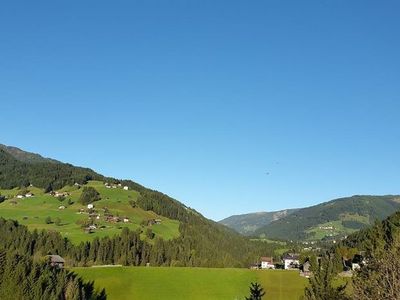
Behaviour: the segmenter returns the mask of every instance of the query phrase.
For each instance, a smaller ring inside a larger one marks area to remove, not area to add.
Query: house
[[[88,204],[87,207],[89,209],[93,209],[94,207],[94,205],[92,204]]]
[[[60,210],[64,210],[65,208],[65,206],[61,205],[63,206],[59,206],[58,209]]]
[[[124,223],[129,223],[129,218],[125,217],[123,220]]]
[[[300,263],[299,262],[299,254],[292,253],[288,253],[283,257],[284,265],[284,269],[296,269],[298,268]]]
[[[25,197],[29,198],[34,196],[34,194],[32,193],[28,193],[24,195],[26,196]]]
[[[261,257],[260,262],[261,260],[261,269],[275,269],[274,263],[273,262],[273,258],[271,257]]]
[[[361,267],[359,263],[352,263],[352,271],[358,270],[362,268]]]
[[[47,257],[51,266],[59,268],[64,268],[65,261],[61,256],[57,255],[49,255],[45,256]]]
[[[129,190],[129,187],[128,186],[124,186],[123,189],[125,190]]]
[[[154,220],[155,224],[161,224],[162,220],[160,219],[156,219]]]
[[[24,198],[24,195],[17,195],[17,197],[16,195],[17,199],[21,199]]]

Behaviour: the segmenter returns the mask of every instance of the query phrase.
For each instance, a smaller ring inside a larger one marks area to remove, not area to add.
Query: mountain
[[[300,209],[284,217],[270,223],[256,230],[255,235],[262,237],[296,240],[302,240],[306,239],[310,240],[331,239],[347,235],[374,223],[375,220],[382,220],[396,211],[400,209],[400,196],[396,195],[376,196],[360,195],[343,198],[333,200],[310,207]]]
[[[298,210],[296,209],[288,209],[284,210],[270,212],[260,212],[237,215],[230,216],[218,222],[235,230],[236,231],[244,235],[254,235],[255,231],[264,226],[272,222],[280,219]]]
[[[141,265],[151,261],[151,265],[168,266],[243,267],[257,260],[260,255],[273,255],[275,245],[269,243],[255,242],[214,221],[207,219],[195,210],[160,192],[149,189],[133,181],[106,177],[88,168],[79,167],[49,159],[11,147],[1,147],[0,152],[0,194],[6,196],[6,200],[0,203],[0,215],[8,219],[16,220],[28,229],[43,228],[48,230],[49,239],[67,238],[68,243],[56,243],[65,257],[77,264],[97,264],[93,257],[99,257],[98,264],[114,264]],[[87,207],[80,203],[82,193],[89,188],[95,188],[102,198],[95,202],[96,214],[91,217],[87,211]],[[122,254],[100,255],[108,252],[98,247],[109,247],[110,243],[114,245],[113,249],[128,249],[135,246],[136,256],[132,257],[132,253]],[[122,218],[129,217],[127,223],[121,222],[117,224],[107,223],[106,218],[111,214]],[[33,198],[17,198],[28,191],[35,193]],[[161,225],[154,225],[148,221],[160,219]],[[62,193],[67,195],[57,199],[53,194]],[[91,230],[82,235],[91,225],[95,233],[91,234]],[[28,239],[36,238],[37,234],[33,233]],[[6,232],[4,236],[14,237]],[[116,188],[107,188],[108,184]],[[119,239],[117,234],[124,234]],[[90,247],[94,252],[87,251]],[[54,236],[56,232],[60,237]],[[131,231],[120,231],[126,229]]]
[[[0,144],[0,149],[6,152],[12,156],[16,159],[22,162],[31,163],[61,163],[58,161],[53,159],[47,158],[45,158],[38,154],[24,151],[16,147],[3,145],[4,144]]]

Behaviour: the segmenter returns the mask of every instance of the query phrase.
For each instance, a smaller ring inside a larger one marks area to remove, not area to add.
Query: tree
[[[58,226],[62,225],[61,224],[61,220],[58,216],[55,221],[55,224]]]
[[[154,233],[153,233],[151,228],[147,228],[146,231],[146,235],[149,239],[153,239],[155,235]]]
[[[250,291],[250,295],[249,297],[245,297],[246,300],[261,300],[262,298],[265,294],[264,290],[259,283],[255,282],[257,283],[251,283],[250,288],[249,286]]]
[[[47,224],[51,224],[52,222],[52,220],[50,216],[48,216],[47,218],[46,216],[45,223]]]
[[[346,285],[340,285],[336,287],[332,284],[336,276],[335,269],[335,263],[328,257],[323,258],[318,268],[314,271],[314,276],[309,279],[309,285],[305,289],[304,300],[345,300],[349,298],[345,294]]]
[[[96,189],[92,187],[84,187],[81,195],[79,200],[81,204],[86,205],[93,202],[97,201],[101,199],[100,195]]]
[[[385,247],[376,249],[368,256],[366,265],[362,266],[353,278],[354,299],[358,300],[391,299],[400,299],[400,262],[399,258],[400,252],[400,238],[396,235],[393,242]]]

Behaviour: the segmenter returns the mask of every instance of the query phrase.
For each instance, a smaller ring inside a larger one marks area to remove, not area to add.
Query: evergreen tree
[[[250,295],[249,297],[245,297],[246,300],[261,300],[262,298],[265,294],[264,290],[259,283],[255,282],[257,283],[251,283],[250,288],[249,286],[250,291]]]
[[[323,258],[318,269],[314,272],[314,276],[309,279],[309,286],[305,287],[305,291],[304,300],[345,300],[349,298],[345,294],[346,285],[340,285],[334,288],[333,281],[337,274],[335,271],[335,263],[331,259],[327,258]]]

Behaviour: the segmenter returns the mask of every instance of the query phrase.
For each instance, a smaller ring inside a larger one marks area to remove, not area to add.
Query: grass
[[[14,219],[31,229],[43,229],[57,231],[75,243],[91,240],[95,237],[113,236],[119,233],[123,227],[127,227],[133,230],[140,228],[142,220],[155,219],[162,219],[161,224],[157,224],[150,227],[156,235],[168,240],[179,236],[179,222],[158,215],[151,211],[145,211],[139,208],[133,208],[128,202],[137,200],[138,192],[130,190],[126,191],[121,188],[111,189],[107,189],[102,182],[96,181],[92,181],[87,184],[93,187],[101,194],[101,200],[94,203],[96,209],[102,215],[100,219],[95,221],[98,226],[94,233],[89,234],[84,231],[79,223],[88,219],[88,214],[78,214],[79,209],[86,208],[78,202],[82,189],[75,186],[67,186],[60,191],[67,191],[71,194],[65,200],[61,202],[56,198],[48,194],[44,194],[43,190],[33,187],[27,188],[36,195],[31,198],[27,198],[19,199],[15,198],[19,191],[18,189],[8,190],[0,190],[1,194],[7,196],[9,199],[0,204],[0,217],[8,219]],[[109,223],[104,220],[102,208],[107,207],[112,214],[122,217],[129,217],[130,223]],[[53,222],[58,218],[61,220],[60,225],[53,224],[46,224],[45,220],[49,216]],[[74,204],[68,205],[68,199],[71,199]],[[60,206],[66,206],[64,210],[59,209]]]
[[[204,268],[140,267],[93,267],[91,268],[77,268],[71,269],[85,279],[95,281],[95,287],[99,289],[106,288],[108,299],[145,299],[149,300],[156,299],[191,299],[196,300],[211,299],[244,299],[248,294],[250,282],[258,281],[266,291],[266,299],[285,300],[299,299],[307,283],[307,279],[300,277],[297,271],[275,270],[254,270],[226,268],[227,269]]]

